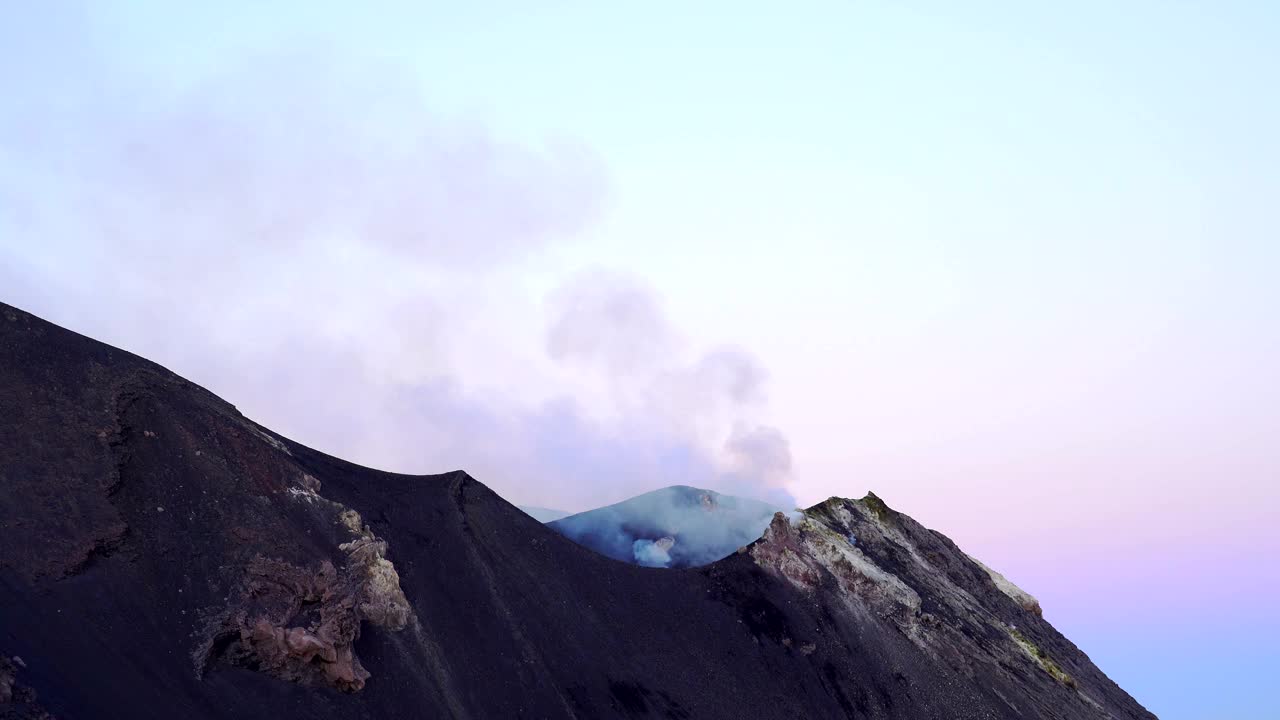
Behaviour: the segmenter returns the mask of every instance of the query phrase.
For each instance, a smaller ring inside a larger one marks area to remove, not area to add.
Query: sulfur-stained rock
[[[313,493],[300,495],[309,506],[334,514],[335,522],[357,536],[337,546],[346,559],[340,569],[327,559],[310,569],[276,558],[257,556],[248,564],[239,592],[228,607],[207,614],[213,617],[194,656],[200,673],[219,660],[252,667],[282,679],[308,684],[326,684],[344,691],[360,691],[370,676],[353,650],[364,621],[394,632],[406,628],[413,616],[393,564],[384,557],[388,546],[363,524],[358,513]],[[230,644],[219,645],[219,637],[235,637]]]

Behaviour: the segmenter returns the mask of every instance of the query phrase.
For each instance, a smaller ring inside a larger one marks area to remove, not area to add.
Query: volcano
[[[1153,718],[1043,618],[1033,599],[879,498],[831,499],[796,515],[770,515],[762,536],[710,565],[671,570],[625,564],[580,546],[511,505],[464,471],[413,477],[364,468],[307,448],[245,418],[228,402],[152,363],[0,304],[0,718],[685,718]]]
[[[678,568],[704,565],[723,558],[760,537],[780,508],[760,501],[721,494],[713,491],[686,486],[671,486],[640,495],[615,504],[548,522],[548,526],[582,545],[614,559],[646,566]]]

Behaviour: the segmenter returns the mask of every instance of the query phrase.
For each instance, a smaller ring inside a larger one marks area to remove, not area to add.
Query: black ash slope
[[[660,570],[631,566],[594,554],[541,525],[462,472],[418,478],[369,470],[313,451],[258,427],[221,399],[151,363],[0,304],[0,657],[0,685],[0,717],[115,718],[612,718],[1151,718],[1034,612],[1015,603],[950,542],[874,502],[837,500],[814,508],[810,522],[793,527],[780,517],[751,549],[702,569]],[[860,533],[853,565],[841,556],[825,543],[842,533]]]

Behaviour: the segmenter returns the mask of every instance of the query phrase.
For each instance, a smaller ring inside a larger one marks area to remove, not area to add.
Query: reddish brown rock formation
[[[281,560],[256,556],[248,566],[242,586],[230,606],[215,614],[194,657],[199,673],[220,660],[258,670],[286,680],[310,684],[325,684],[347,692],[361,691],[370,675],[353,650],[364,621],[396,632],[408,626],[413,614],[400,588],[397,571],[385,557],[387,545],[360,522],[359,514],[317,496],[311,488],[303,496],[335,508],[335,520],[358,536],[338,548],[346,553],[347,561],[340,570],[327,560],[310,570]]]

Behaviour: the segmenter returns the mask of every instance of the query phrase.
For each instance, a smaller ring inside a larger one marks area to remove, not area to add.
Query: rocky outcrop
[[[1102,709],[1099,699],[1110,693],[1112,684],[1089,663],[1079,663],[1080,653],[1045,622],[1038,601],[997,573],[957,549],[951,541],[893,510],[873,492],[860,500],[833,498],[793,517],[778,513],[762,538],[745,550],[760,566],[823,604],[854,617],[869,614],[889,623],[927,655],[977,681],[984,674],[1020,673],[1048,687],[1016,709],[1043,704],[1045,712],[1072,702],[1089,711]]]
[[[34,689],[19,682],[18,674],[27,666],[19,656],[7,657],[0,655],[0,719],[9,720],[54,720],[53,716],[49,715],[39,703]]]
[[[301,567],[285,561],[258,556],[251,561],[233,602],[227,607],[207,611],[212,618],[194,655],[197,671],[202,674],[214,663],[223,662],[255,669],[282,679],[307,684],[323,684],[348,692],[361,691],[370,675],[353,650],[364,622],[393,631],[402,630],[414,619],[394,566],[385,556],[388,546],[363,524],[358,513],[317,496],[318,482],[312,477],[308,487],[293,494],[309,502],[320,502],[334,511],[334,521],[348,530],[355,538],[338,546],[347,558],[341,569],[326,559],[313,568]]]
[[[377,537],[362,523],[358,514],[352,510],[345,510],[342,514],[343,523],[356,534],[356,538],[338,547],[347,554],[349,571],[360,578],[357,608],[362,619],[380,627],[395,631],[403,630],[413,618],[411,608],[399,584],[399,576],[392,562],[386,558],[387,543]]]
[[[1022,608],[1039,616],[1043,615],[1042,609],[1037,599],[1010,581],[1004,576],[972,556],[968,556],[976,565],[984,570],[998,589],[1012,599]]]

